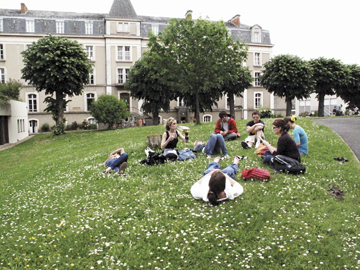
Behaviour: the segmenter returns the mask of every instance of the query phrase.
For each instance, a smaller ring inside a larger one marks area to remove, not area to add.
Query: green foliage
[[[55,95],[55,99],[51,100],[45,98],[45,102],[49,102],[56,101],[47,108],[51,110],[58,123],[63,121],[63,110],[64,98],[67,94],[70,97],[82,94],[83,86],[89,83],[89,74],[92,68],[91,63],[81,45],[75,41],[61,37],[49,35],[40,39],[32,44],[29,48],[21,53],[23,57],[24,67],[22,70],[22,79],[26,80],[35,87],[38,92],[45,90],[45,94],[51,96]]]
[[[183,19],[172,19],[163,31],[157,36],[150,34],[150,39],[148,44],[150,55],[158,55],[158,59],[157,64],[166,76],[160,76],[163,85],[167,85],[169,91],[176,92],[176,97],[183,99],[188,107],[195,112],[195,118],[198,124],[200,121],[200,112],[211,110],[214,105],[216,106],[224,91],[229,91],[232,86],[237,95],[241,93],[247,84],[248,74],[248,70],[241,67],[241,63],[246,60],[247,54],[245,45],[239,42],[234,42],[232,37],[228,32],[223,22],[212,22],[201,19],[195,21]],[[245,79],[240,76],[246,75]]]
[[[122,119],[129,117],[130,113],[129,114],[127,105],[124,101],[120,100],[115,97],[111,95],[105,95],[100,96],[97,101],[92,102],[90,114],[95,118],[98,123],[103,123],[108,125],[108,129],[111,129],[115,124],[119,126],[122,122]]]
[[[0,83],[0,105],[8,104],[9,100],[19,100],[19,95],[22,84],[18,81],[11,79],[9,79],[9,81],[5,83]]]
[[[60,135],[65,133],[66,126],[65,125],[65,121],[61,122],[55,125],[55,128],[54,126],[53,131],[54,135]]]
[[[258,110],[260,114],[260,117],[263,118],[271,118],[272,114],[271,110],[269,109],[262,108],[258,109]]]
[[[48,132],[50,129],[50,127],[48,123],[44,123],[41,127],[41,131],[44,132]]]
[[[353,65],[348,65],[346,66],[348,73],[347,81],[345,86],[340,88],[336,90],[336,94],[342,98],[347,104],[348,101],[350,109],[351,108],[356,107],[360,107],[360,66],[359,66],[355,64]]]
[[[348,74],[346,66],[339,60],[331,59],[327,59],[323,57],[318,58],[310,60],[309,62],[313,69],[313,78],[315,82],[315,93],[317,93],[317,97],[319,102],[318,108],[319,116],[324,116],[324,105],[325,95],[333,95],[345,86],[348,79]]]
[[[301,117],[297,122],[308,133],[310,150],[309,155],[302,158],[307,170],[306,174],[298,176],[275,173],[261,162],[260,157],[253,154],[253,149],[243,150],[238,140],[225,143],[231,157],[238,155],[248,156],[240,164],[236,179],[244,188],[244,193],[239,197],[215,207],[192,198],[189,188],[200,178],[209,161],[204,153],[198,153],[196,159],[183,162],[173,162],[153,167],[140,165],[139,161],[145,157],[146,135],[163,133],[163,126],[151,126],[103,131],[85,131],[69,132],[62,136],[47,134],[37,135],[22,143],[0,152],[0,203],[1,229],[0,261],[2,269],[92,269],[174,269],[246,269],[356,269],[359,265],[359,198],[360,188],[358,182],[360,172],[359,163],[342,140],[328,128]],[[121,147],[130,155],[125,175],[101,174],[104,169],[102,165],[109,153]],[[271,180],[267,183],[247,181],[242,180],[240,175],[243,168],[263,167],[271,172]],[[199,140],[206,141],[213,131],[214,123],[204,123],[200,125],[189,124],[191,141]],[[275,146],[278,138],[271,130],[272,119],[264,119],[266,140]],[[328,194],[329,184],[335,185],[345,192],[344,200],[338,200]],[[236,120],[239,131],[245,137],[246,120]],[[349,162],[344,163],[332,160],[341,156],[349,158]],[[221,161],[222,168],[232,163],[232,159]],[[179,141],[179,149],[193,146]]]
[[[265,87],[271,93],[280,97],[284,97],[287,105],[286,110],[286,115],[291,115],[291,103],[294,98],[301,99],[309,97],[309,96],[312,91],[314,86],[313,71],[309,63],[296,56],[290,55],[278,55],[264,64],[265,69],[260,78],[261,85]]]

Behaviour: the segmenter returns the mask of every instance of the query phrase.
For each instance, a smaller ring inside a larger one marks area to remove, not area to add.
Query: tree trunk
[[[291,116],[292,106],[292,100],[286,100],[286,116]]]
[[[147,143],[149,146],[158,148],[162,146],[161,145],[162,135],[160,134],[155,134],[151,135],[148,135],[147,138]]]
[[[230,114],[233,119],[235,119],[235,115],[234,100],[234,95],[232,94],[228,94],[229,102],[230,110]]]
[[[63,122],[64,116],[64,96],[62,92],[56,92],[56,100],[58,107],[58,112],[56,125]]]
[[[199,100],[199,96],[198,91],[195,96],[196,100],[195,103],[196,101],[196,109],[195,114],[196,124],[199,124],[200,122],[200,109]]]
[[[157,113],[153,113],[153,125],[159,125],[159,116],[158,111]]]
[[[318,116],[320,117],[324,117],[324,102],[325,94],[321,93],[322,94],[318,94]]]

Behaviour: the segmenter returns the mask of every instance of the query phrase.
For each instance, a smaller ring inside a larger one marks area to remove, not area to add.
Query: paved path
[[[360,162],[360,117],[332,117],[330,118],[324,118],[310,119],[317,123],[322,124],[330,128],[340,136],[350,148]]]

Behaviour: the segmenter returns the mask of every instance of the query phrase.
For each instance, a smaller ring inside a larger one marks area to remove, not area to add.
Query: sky
[[[356,0],[299,0],[226,0],[222,1],[204,0],[131,0],[137,15],[183,18],[188,9],[193,11],[193,19],[203,18],[216,21],[220,20],[227,21],[239,13],[241,23],[251,26],[256,24],[260,25],[262,29],[270,31],[271,44],[274,44],[273,51],[273,56],[284,54],[296,55],[306,60],[322,57],[339,59],[345,64],[355,64],[360,65],[360,39],[359,26],[360,22],[358,12],[360,5],[360,1]],[[89,1],[85,0],[10,0],[0,2],[0,9],[20,9],[21,2],[25,3],[29,10],[68,11],[75,12],[108,13],[114,0]]]

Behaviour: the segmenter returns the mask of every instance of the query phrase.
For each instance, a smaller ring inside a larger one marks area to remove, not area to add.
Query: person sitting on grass
[[[233,200],[234,199],[243,193],[243,188],[238,182],[234,180],[236,174],[238,170],[238,165],[241,158],[237,156],[234,159],[233,164],[227,166],[224,170],[220,170],[221,166],[219,163],[221,159],[220,157],[216,157],[213,162],[210,162],[201,179],[192,186],[190,191],[193,197],[198,200],[202,199],[206,202],[210,202],[213,206],[221,204],[219,202],[229,199]]]
[[[237,136],[238,130],[237,129],[235,120],[228,115],[225,111],[221,111],[219,114],[219,118],[216,124],[215,129],[215,133],[218,134],[222,135],[225,141],[234,140],[238,137]]]
[[[109,173],[109,172],[113,171],[118,174],[124,174],[127,167],[128,154],[126,152],[125,154],[124,148],[120,148],[111,153],[108,158],[104,163],[105,166],[107,166],[107,169],[102,173]]]
[[[261,138],[262,142],[269,150],[266,150],[264,155],[261,160],[266,164],[271,165],[271,160],[274,156],[279,155],[283,155],[294,159],[301,162],[300,154],[297,146],[294,140],[290,136],[287,132],[290,128],[290,125],[286,123],[283,119],[277,119],[273,121],[273,126],[272,128],[274,133],[280,137],[277,143],[277,148],[273,147],[270,143]]]
[[[260,138],[264,139],[265,138],[264,134],[264,130],[265,124],[264,122],[260,120],[260,113],[257,111],[253,111],[252,116],[253,120],[248,122],[246,125],[246,130],[249,135],[241,144],[244,149],[248,149],[253,147],[254,143],[256,149],[260,143]]]
[[[207,153],[207,158],[212,158],[212,155],[216,155],[221,153],[221,151],[223,155],[222,159],[230,158],[229,157],[228,152],[226,147],[224,137],[220,134],[213,133],[212,135],[211,133],[209,140],[204,144],[204,148],[202,150],[206,155]]]
[[[294,115],[290,117],[289,116],[284,118],[285,122],[290,125],[290,129],[293,129],[294,140],[297,146],[300,153],[300,155],[304,155],[308,154],[308,140],[307,135],[303,128],[296,124],[295,123],[296,119],[297,121],[297,117]]]
[[[183,142],[187,143],[187,141],[185,137],[177,130],[177,120],[172,117],[170,117],[166,122],[165,126],[166,130],[163,135],[162,138],[161,144],[161,148],[164,149],[163,153],[165,157],[171,160],[177,160],[178,156],[177,150],[176,149],[179,137]]]

